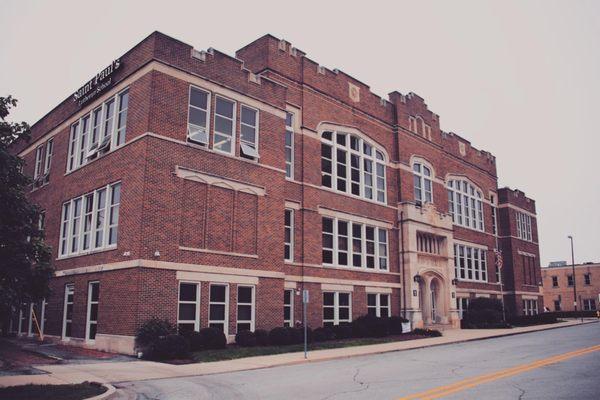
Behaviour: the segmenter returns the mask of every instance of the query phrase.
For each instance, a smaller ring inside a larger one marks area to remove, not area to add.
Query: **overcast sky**
[[[47,1],[3,0],[0,15],[0,95],[11,94],[21,100],[13,118],[33,123],[100,70],[156,29],[201,49],[213,47],[234,56],[235,50],[267,32],[287,40],[317,62],[331,68],[338,68],[371,86],[373,92],[383,96],[394,90],[418,93],[440,117],[442,129],[460,134],[478,148],[488,150],[497,157],[499,185],[520,189],[536,200],[542,266],[553,260],[570,260],[569,233],[575,236],[575,262],[600,261],[600,134],[596,122],[600,104],[600,1],[429,1],[355,2],[368,5],[359,9],[349,1],[255,1],[185,2],[174,1]]]

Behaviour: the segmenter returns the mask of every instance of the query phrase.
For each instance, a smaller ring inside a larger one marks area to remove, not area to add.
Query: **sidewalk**
[[[445,330],[442,337],[418,339],[408,341],[313,351],[309,353],[309,359],[305,360],[302,352],[253,357],[242,359],[182,365],[173,365],[147,361],[114,362],[60,365],[35,365],[37,369],[48,373],[41,375],[21,375],[0,377],[0,387],[5,386],[32,384],[54,384],[77,383],[88,381],[107,383],[203,375],[240,371],[294,364],[329,360],[357,356],[421,348],[518,334],[577,325],[581,324],[580,320],[573,320],[562,323],[507,329],[479,330]],[[596,319],[583,322],[585,323],[596,323]]]

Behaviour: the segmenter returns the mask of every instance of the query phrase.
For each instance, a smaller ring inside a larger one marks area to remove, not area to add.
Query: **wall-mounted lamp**
[[[123,256],[125,257],[129,257],[131,254],[131,252],[129,251],[125,251],[124,253],[123,251]]]
[[[415,283],[421,283],[421,279],[422,280],[420,275],[415,275],[413,279]]]
[[[160,253],[157,249],[154,253],[154,257],[160,257]]]
[[[458,282],[459,281],[455,278],[453,279],[452,280],[452,285],[456,286]]]

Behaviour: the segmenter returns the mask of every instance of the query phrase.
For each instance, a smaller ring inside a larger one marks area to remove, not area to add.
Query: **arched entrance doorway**
[[[444,280],[440,275],[433,273],[425,273],[421,275],[420,290],[420,301],[421,311],[423,318],[424,325],[443,324],[448,323],[449,315],[448,316],[449,306],[446,297],[447,290],[444,284]]]

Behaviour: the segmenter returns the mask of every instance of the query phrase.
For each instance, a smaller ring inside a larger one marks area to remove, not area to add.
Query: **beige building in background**
[[[573,291],[573,285],[575,282],[577,298],[577,310],[600,310],[600,263],[588,263],[575,265],[575,278],[573,281],[573,270],[571,265],[568,265],[564,262],[553,263],[549,266],[541,269],[542,273],[544,296],[544,306],[551,311],[570,311],[574,310]]]

